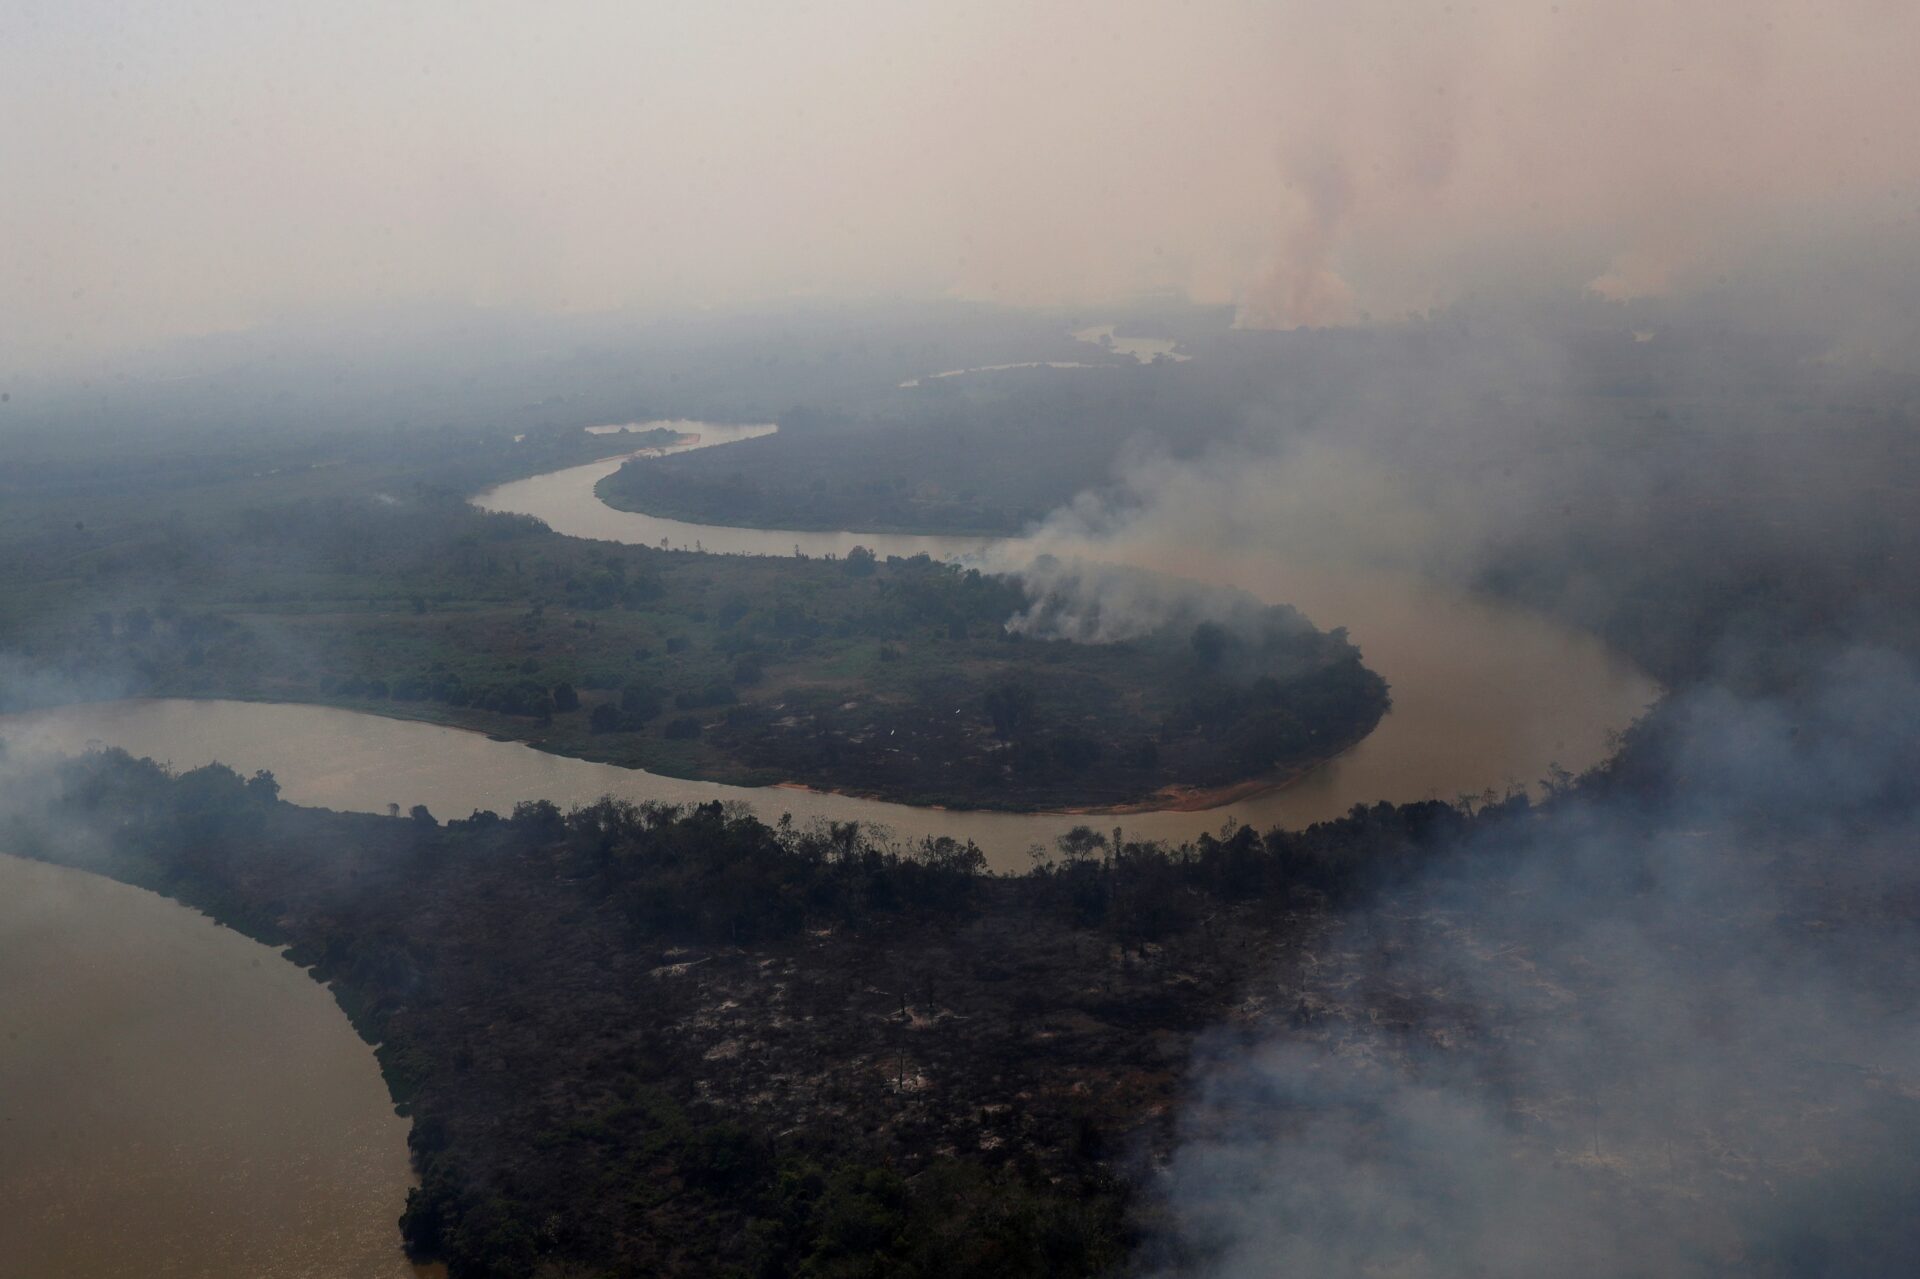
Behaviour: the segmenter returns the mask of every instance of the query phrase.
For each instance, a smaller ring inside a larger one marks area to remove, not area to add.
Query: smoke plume
[[[1183,1143],[1164,1180],[1169,1226],[1158,1246],[1168,1271],[1221,1275],[1871,1275],[1904,1273],[1920,1240],[1911,1210],[1920,1172],[1920,1039],[1909,1012],[1920,993],[1915,847],[1920,684],[1912,665],[1883,652],[1842,653],[1792,704],[1705,692],[1674,705],[1654,757],[1669,783],[1655,799],[1592,786],[1553,815],[1482,835],[1433,872],[1345,926],[1249,1000],[1260,1011],[1203,1051]]]

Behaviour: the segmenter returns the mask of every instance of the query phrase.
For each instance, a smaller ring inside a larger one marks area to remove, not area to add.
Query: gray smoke
[[[1168,1228],[1157,1243],[1167,1271],[1225,1276],[1868,1275],[1910,1273],[1920,1234],[1912,1209],[1920,1177],[1920,865],[1917,861],[1920,680],[1911,664],[1880,651],[1851,650],[1829,662],[1814,687],[1787,700],[1745,700],[1715,689],[1681,699],[1655,755],[1672,788],[1649,802],[1590,786],[1553,815],[1480,836],[1423,879],[1341,928],[1301,963],[1254,993],[1259,1012],[1203,1048],[1178,1152],[1164,1176]]]
[[[1850,608],[1898,582],[1866,571],[1920,551],[1920,528],[1901,492],[1920,467],[1913,424],[1920,397],[1920,274],[1894,267],[1872,273],[1855,253],[1817,254],[1801,243],[1796,267],[1777,265],[1692,297],[1624,305],[1566,296],[1491,301],[1414,321],[1333,335],[1252,335],[1201,352],[1181,376],[1244,383],[1234,429],[1196,438],[1184,450],[1128,456],[1108,482],[1062,507],[1032,532],[1033,544],[1064,561],[1112,559],[1217,580],[1216,565],[1272,560],[1330,571],[1388,569],[1515,596],[1604,633],[1621,600],[1670,559],[1698,560],[1667,576],[1798,573],[1821,559],[1856,575]],[[1117,588],[1079,607],[1108,625],[1141,602]]]
[[[1030,604],[1006,623],[1007,631],[1035,638],[1068,640],[1085,643],[1116,643],[1166,631],[1183,635],[1202,623],[1213,623],[1247,638],[1276,629],[1299,631],[1309,624],[1297,611],[1284,605],[1268,606],[1247,592],[1109,563],[1041,555],[1017,571]]]

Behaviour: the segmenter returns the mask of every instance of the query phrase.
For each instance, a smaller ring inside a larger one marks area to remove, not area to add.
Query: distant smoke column
[[[1287,165],[1289,189],[1296,195],[1296,210],[1287,218],[1277,241],[1277,261],[1243,298],[1235,324],[1244,328],[1320,327],[1350,323],[1354,314],[1352,291],[1333,267],[1333,259],[1354,195],[1345,161],[1328,149]]]

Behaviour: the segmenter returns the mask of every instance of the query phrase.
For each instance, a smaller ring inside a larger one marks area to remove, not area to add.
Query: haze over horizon
[[[19,180],[0,193],[0,369],[48,372],[127,348],[338,308],[455,303],[565,312],[901,295],[1092,305],[1155,289],[1238,307],[1243,323],[1283,328],[1398,316],[1487,291],[1584,288],[1613,299],[1681,292],[1734,277],[1768,279],[1802,299],[1841,277],[1870,293],[1920,225],[1920,87],[1905,65],[1920,40],[1920,10],[1900,2],[1490,5],[1405,8],[1388,4],[1011,5],[912,8],[853,0],[807,11],[772,4],[597,6],[332,5],[321,13],[214,3],[186,12],[87,1],[13,4],[0,19],[0,155]]]

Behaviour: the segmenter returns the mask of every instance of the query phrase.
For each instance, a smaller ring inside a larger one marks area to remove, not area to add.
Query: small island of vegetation
[[[1387,688],[1341,631],[1321,633],[1295,612],[1238,598],[1112,643],[1084,643],[1010,621],[1044,614],[1049,602],[1021,580],[918,558],[880,558],[859,547],[844,558],[722,556],[564,538],[528,517],[484,513],[465,502],[475,478],[513,472],[514,454],[580,456],[579,430],[451,467],[421,438],[385,444],[386,456],[264,468],[177,486],[134,464],[19,488],[5,524],[1,640],[37,676],[0,687],[0,709],[110,696],[175,696],[321,703],[460,726],[583,758],[739,785],[792,784],[920,804],[1024,810],[1176,805],[1229,788],[1270,786],[1360,740],[1388,708]]]

